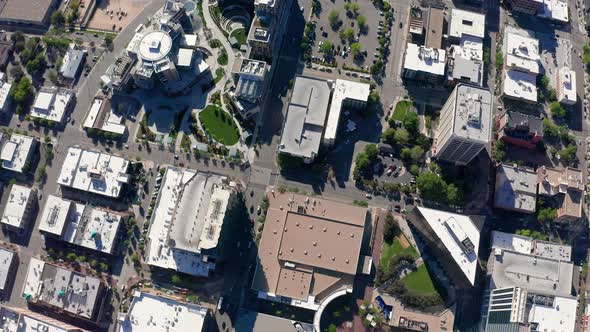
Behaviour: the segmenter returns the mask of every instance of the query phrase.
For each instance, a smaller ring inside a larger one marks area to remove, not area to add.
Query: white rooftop
[[[0,247],[0,291],[4,291],[7,285],[7,281],[11,272],[12,262],[16,256],[15,252],[4,248]]]
[[[465,34],[477,37],[482,38],[484,37],[485,29],[485,15],[473,12],[457,9],[452,9],[451,14],[451,19],[449,31],[449,35],[453,37],[460,38]]]
[[[159,332],[163,331],[170,332],[199,332],[203,330],[204,323],[207,316],[207,308],[191,304],[178,302],[174,300],[146,293],[135,291],[133,300],[127,314],[122,318],[118,332]]]
[[[104,99],[100,98],[95,98],[87,115],[83,125],[84,128],[93,128],[96,122],[99,112],[104,101]]]
[[[196,34],[183,34],[181,37],[180,45],[182,46],[193,47],[197,47],[198,37]]]
[[[356,100],[364,102],[367,102],[370,92],[370,86],[369,84],[340,79],[337,79],[335,85],[328,117],[324,134],[324,140],[334,140],[337,134],[338,126],[340,119],[340,115],[342,111],[343,102],[347,99]]]
[[[305,158],[314,158],[318,153],[326,119],[331,91],[330,85],[326,80],[303,76],[296,76],[294,86],[283,129],[279,151],[285,153]]]
[[[174,270],[192,275],[207,276],[214,265],[205,261],[203,253],[216,248],[225,218],[225,213],[233,191],[224,184],[226,178],[218,175],[173,167],[168,167],[164,176],[160,190],[150,223],[146,256],[146,262],[151,265]]]
[[[497,167],[496,178],[496,183],[494,199],[494,206],[500,208],[512,210],[516,210],[527,213],[533,213],[536,209],[537,183],[537,173],[532,169],[506,164],[502,164]]]
[[[178,50],[177,61],[177,65],[181,67],[188,67],[191,65],[193,56],[194,50],[185,48],[181,48]]]
[[[515,68],[527,71],[534,74],[538,74],[540,70],[539,62],[540,58],[539,51],[539,40],[526,36],[525,37],[526,32],[518,30],[513,31],[515,32],[505,32],[504,43],[505,64],[506,68]]]
[[[558,94],[557,98],[559,102],[570,104],[575,104],[577,100],[576,85],[576,72],[567,67],[561,67],[558,72],[559,77],[558,81],[560,85],[557,90]]]
[[[64,186],[74,188],[80,190],[116,198],[119,196],[122,185],[128,181],[128,175],[126,174],[129,162],[123,158],[99,152],[70,147],[65,158],[57,183]]]
[[[521,99],[532,102],[537,102],[537,96],[536,75],[516,70],[504,70],[503,79],[503,93],[507,96],[518,99]]]
[[[517,252],[523,254],[564,261],[571,261],[571,246],[557,243],[539,240],[536,240],[530,237],[508,233],[497,231],[492,231],[492,236],[491,247]]]
[[[42,214],[39,225],[39,231],[49,233],[58,236],[62,236],[63,234],[66,223],[70,217],[70,211],[74,203],[54,195],[48,195]]]
[[[444,75],[446,62],[445,50],[427,48],[411,43],[407,43],[404,65],[404,69],[430,73],[436,75]]]
[[[458,84],[454,90],[455,100],[453,131],[455,135],[473,140],[482,141],[488,143],[491,139],[493,122],[492,124],[492,95],[490,91],[486,89],[470,85],[462,84]]]
[[[24,167],[29,159],[31,150],[33,146],[34,141],[33,137],[16,134],[12,134],[9,139],[2,148],[0,158],[2,161],[2,168],[21,173]]]
[[[0,305],[0,331],[5,332],[83,332],[85,331],[61,321],[27,309],[5,307]]]
[[[1,221],[4,224],[19,228],[24,228],[27,216],[27,206],[31,196],[35,194],[30,188],[15,184],[12,187],[8,199],[4,208],[4,212]]]
[[[479,231],[469,216],[442,211],[421,207],[417,207],[424,218],[438,237],[441,240],[456,263],[470,282],[474,285],[476,276],[478,249],[479,249],[480,233]],[[473,246],[472,251],[467,253],[463,248],[469,241]]]
[[[63,121],[66,110],[73,95],[70,91],[62,91],[55,93],[53,92],[41,91],[37,96],[33,107],[30,111],[30,116],[44,119],[59,123]]]
[[[11,83],[8,83],[4,81],[0,81],[1,86],[0,87],[0,111],[5,111],[7,106],[7,102],[9,98],[10,95],[9,95],[12,85]]]
[[[143,36],[139,44],[138,55],[145,61],[149,61],[154,62],[162,59],[168,56],[172,48],[172,40],[168,33],[161,31],[152,31]]]
[[[562,0],[543,0],[543,10],[539,15],[543,17],[562,22],[569,22],[569,14],[568,5],[566,1]]]
[[[575,328],[576,315],[578,304],[578,300],[575,298],[559,297],[560,296],[554,298],[552,307],[541,304],[533,304],[529,312],[528,319],[529,323],[538,323],[537,331],[573,332],[574,332]]]

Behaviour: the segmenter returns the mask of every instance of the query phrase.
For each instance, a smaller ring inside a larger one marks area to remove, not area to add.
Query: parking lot
[[[344,8],[345,1],[341,1],[319,0],[321,10],[316,14],[312,14],[306,11],[311,10],[311,6],[306,1],[302,3],[306,17],[312,22],[316,21],[315,28],[316,37],[312,53],[312,59],[315,62],[321,62],[325,59],[320,49],[321,45],[328,40],[334,47],[334,55],[333,60],[341,67],[345,66],[350,67],[360,68],[368,71],[372,64],[377,60],[379,44],[379,31],[384,29],[380,27],[380,22],[384,21],[383,13],[372,4],[374,3],[367,1],[352,1],[351,3],[358,4],[359,8],[356,14],[351,11],[347,12]],[[357,42],[361,45],[361,52],[365,56],[353,57],[351,53],[350,44]],[[354,30],[354,38],[343,42],[339,35],[340,31],[344,32],[348,29]],[[333,10],[338,11],[340,23],[332,27],[328,17]],[[366,17],[365,28],[360,29],[356,19],[360,16]]]

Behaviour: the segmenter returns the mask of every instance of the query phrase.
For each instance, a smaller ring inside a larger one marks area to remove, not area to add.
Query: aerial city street
[[[0,12],[0,332],[318,332],[355,331],[589,332],[590,195],[586,193],[590,176],[590,0],[2,0]]]

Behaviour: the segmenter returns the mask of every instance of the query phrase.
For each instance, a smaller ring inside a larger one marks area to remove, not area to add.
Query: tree
[[[453,184],[449,184],[446,189],[447,198],[447,202],[452,205],[456,205],[459,202],[460,198],[460,193],[458,188]]]
[[[19,66],[15,66],[10,69],[10,74],[16,83],[17,82],[21,80],[21,79],[24,75],[24,73],[21,67]]]
[[[415,146],[411,148],[410,152],[410,156],[413,161],[419,161],[424,153],[424,150],[419,146]]]
[[[410,135],[409,136],[409,132],[404,128],[400,128],[395,131],[395,142],[400,145],[404,145],[408,144]]]
[[[25,37],[23,33],[20,31],[15,31],[10,37],[13,42],[24,41],[25,41]]]
[[[358,56],[361,52],[361,45],[357,42],[354,43],[350,45],[351,49],[351,52],[354,57]]]
[[[411,159],[411,152],[410,148],[403,148],[400,153],[400,157],[405,160],[407,160]]]
[[[359,13],[358,12],[360,8],[359,4],[355,2],[356,3],[351,3],[350,8],[350,9],[355,15]]]
[[[74,253],[69,253],[66,255],[66,259],[71,262],[75,261],[77,259],[77,255]]]
[[[56,26],[60,26],[64,25],[65,21],[65,16],[64,16],[62,11],[60,10],[56,10],[51,16],[51,24]]]
[[[345,38],[346,40],[345,30],[339,30],[338,33],[339,38],[344,42]]]
[[[576,145],[572,144],[563,149],[559,151],[559,155],[562,160],[566,163],[570,163],[574,161],[576,159],[576,155],[577,149]]]
[[[328,19],[330,24],[333,28],[337,26],[340,23],[339,12],[338,10],[332,10],[329,14]]]
[[[365,146],[364,152],[369,160],[370,161],[372,162],[376,160],[379,152],[378,148],[376,144],[369,144]]]
[[[493,152],[493,159],[497,161],[497,162],[501,162],[505,160],[506,158],[505,144],[503,140],[499,139],[495,144]]]
[[[378,59],[375,64],[372,65],[370,69],[371,74],[374,75],[380,74],[383,68],[383,61],[380,59]]]
[[[366,22],[366,18],[362,15],[358,15],[360,16],[357,16],[357,21],[359,28],[364,29],[365,27]]]
[[[324,42],[321,47],[320,50],[323,54],[327,56],[331,54],[332,50],[332,44],[328,41],[324,41]]]
[[[396,130],[393,128],[389,128],[383,132],[381,136],[382,140],[387,143],[391,145],[394,145],[396,142],[395,136],[396,134]]]
[[[347,28],[344,32],[345,39],[350,40],[348,41],[353,41],[355,37],[355,33],[353,29],[351,28]]]
[[[551,114],[556,117],[557,117],[561,118],[566,117],[567,113],[566,109],[558,102],[556,101],[552,102],[551,101],[550,108]]]
[[[28,77],[23,77],[19,82],[16,87],[11,90],[11,95],[17,106],[17,113],[19,110],[24,113],[24,109],[27,105],[31,98],[33,94],[33,89],[31,81]]]
[[[395,237],[396,237],[401,234],[401,230],[397,222],[391,213],[388,213],[385,218],[385,220],[383,234],[384,241],[390,244],[393,243]]]
[[[180,275],[176,274],[174,274],[173,276],[172,274],[171,280],[172,284],[177,285],[181,284],[182,282],[182,277]]]
[[[499,51],[498,51],[495,56],[495,60],[496,66],[497,68],[501,68],[503,65],[503,54]]]
[[[557,211],[553,208],[544,208],[538,211],[537,220],[540,222],[545,223],[553,221],[557,216]]]
[[[420,167],[416,164],[412,164],[410,168],[410,172],[411,174],[416,176],[419,175],[420,171]]]
[[[545,118],[544,120],[543,118],[543,126],[544,134],[549,137],[559,137],[560,133],[559,126],[554,125],[549,119]]]
[[[544,75],[539,79],[539,82],[541,86],[542,89],[547,89],[548,85],[550,80],[548,76]]]
[[[419,131],[419,121],[417,113],[416,113],[412,111],[407,111],[404,117],[403,122],[404,128],[405,128],[413,135],[417,135]]]
[[[58,82],[58,75],[56,71],[54,70],[50,70],[48,73],[48,77],[50,81],[54,84],[57,84]]]
[[[106,46],[110,48],[112,45],[114,38],[112,34],[105,34],[104,41],[106,45]]]
[[[418,189],[420,190],[422,196],[427,199],[439,202],[443,202],[446,201],[447,189],[447,184],[441,177],[434,173],[427,171],[419,174],[416,180]]]

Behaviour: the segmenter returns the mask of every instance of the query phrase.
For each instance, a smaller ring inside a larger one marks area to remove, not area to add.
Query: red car
[[[397,168],[397,166],[395,165],[390,165],[389,168],[390,170],[395,171]]]

